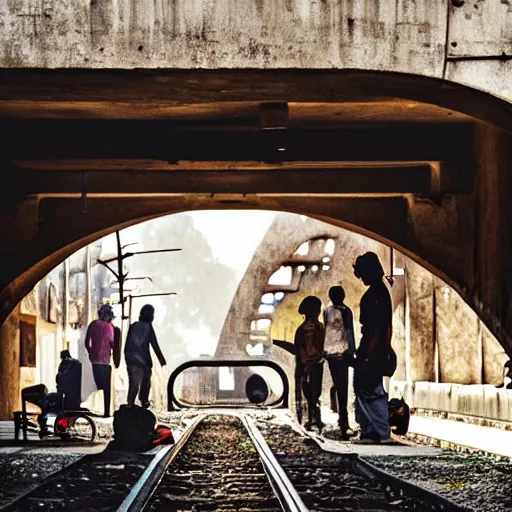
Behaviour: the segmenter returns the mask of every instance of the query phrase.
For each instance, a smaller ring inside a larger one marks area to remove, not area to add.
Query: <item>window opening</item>
[[[330,238],[331,239],[327,239],[324,249],[326,253],[332,256],[334,254],[335,250],[335,243],[334,239]]]
[[[309,241],[302,244],[301,244],[295,252],[296,255],[307,255],[309,251]]]
[[[268,281],[268,284],[273,285],[290,285],[292,280],[292,268],[288,266],[286,267],[282,266],[281,268],[272,274]]]

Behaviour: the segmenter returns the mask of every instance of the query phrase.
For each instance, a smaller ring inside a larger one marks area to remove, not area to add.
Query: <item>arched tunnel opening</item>
[[[120,303],[119,282],[104,262],[117,256],[117,236],[112,234],[79,250],[50,272],[21,302],[17,328],[20,339],[19,388],[43,382],[50,388],[58,368],[60,350],[67,349],[83,363],[82,398],[88,407],[100,413],[103,407],[84,347],[85,331],[102,303],[112,304],[116,318],[114,323],[123,329],[123,343],[130,323],[136,321],[140,309],[146,302],[156,306],[155,329],[168,364],[164,369],[155,362],[151,400],[156,409],[165,410],[186,407],[294,407],[294,356],[273,341],[284,340],[293,343],[295,331],[302,321],[297,308],[306,295],[317,295],[327,307],[329,287],[342,284],[346,303],[354,312],[356,341],[360,341],[359,302],[365,288],[353,273],[352,265],[357,256],[371,250],[379,256],[385,269],[387,285],[393,300],[393,345],[398,357],[397,371],[387,386],[391,398],[403,398],[420,414],[481,416],[491,421],[509,421],[509,411],[503,401],[508,391],[494,387],[504,382],[504,365],[508,359],[505,349],[453,288],[399,251],[363,235],[303,215],[266,211],[234,211],[181,213],[154,219],[119,232],[123,252],[134,254],[125,261],[125,321]],[[113,409],[126,402],[127,382],[126,366],[122,363],[113,380]],[[335,419],[337,404],[329,371],[324,374],[321,399],[326,414]],[[246,384],[255,375],[262,377],[266,385],[255,390],[268,393],[263,401],[252,400]],[[239,360],[238,365],[220,364],[223,360]],[[349,392],[351,405],[354,400],[352,387]],[[269,360],[276,368],[264,367]]]

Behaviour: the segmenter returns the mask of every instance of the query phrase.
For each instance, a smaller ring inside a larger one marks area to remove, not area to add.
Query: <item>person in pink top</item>
[[[103,391],[104,401],[104,417],[110,417],[111,383],[111,360],[114,347],[114,327],[112,323],[114,316],[112,307],[108,305],[102,305],[98,312],[99,318],[91,322],[88,327],[85,339],[85,346],[92,364],[94,380],[98,389]]]

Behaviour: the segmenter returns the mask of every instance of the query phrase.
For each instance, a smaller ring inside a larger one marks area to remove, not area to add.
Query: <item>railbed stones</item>
[[[447,452],[439,456],[431,457],[364,457],[371,463],[384,470],[444,496],[460,505],[476,512],[503,512],[512,510],[512,461],[478,454],[459,454]]]
[[[360,474],[354,467],[354,457],[337,455],[322,451],[313,440],[301,436],[288,426],[257,422],[258,426],[279,462],[283,467],[307,507],[313,511],[324,511],[357,510],[374,512],[388,510],[398,511],[411,510],[419,512],[441,510],[440,508],[401,495],[390,488]]]
[[[148,511],[171,510],[244,510],[275,511],[280,510],[279,504],[266,477],[256,450],[250,441],[249,436],[239,419],[227,416],[208,417],[199,425],[164,476],[159,487],[150,501]]]
[[[20,512],[60,510],[91,511],[102,512],[112,511],[117,509],[150,462],[151,457],[139,454],[129,454],[118,452],[106,451],[98,455],[92,455],[86,456],[61,472],[52,476],[39,487],[8,508],[8,512]]]

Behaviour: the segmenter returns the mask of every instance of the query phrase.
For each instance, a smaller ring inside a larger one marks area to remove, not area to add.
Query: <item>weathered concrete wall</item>
[[[410,381],[425,380],[435,380],[434,355],[435,347],[433,295],[433,275],[409,259],[405,257],[405,268],[406,278],[404,279],[406,288],[405,304],[406,310],[405,317],[408,324],[406,328],[406,350],[405,355],[407,371],[406,379]]]
[[[447,17],[446,0],[433,0],[411,3],[406,0],[391,3],[376,0],[310,2],[306,0],[240,0],[236,2],[228,0],[98,0],[62,3],[52,0],[6,0],[0,8],[2,34],[0,41],[0,65],[4,67],[50,67],[156,68],[358,68],[391,70],[438,76],[442,74]]]
[[[390,397],[404,397],[407,403],[412,407],[429,410],[441,411],[456,414],[474,416],[509,422],[512,418],[512,391],[504,389],[497,389],[493,386],[487,385],[468,385],[444,383],[421,382],[409,383],[395,381],[390,386]]]
[[[503,348],[485,326],[481,321],[480,326],[482,341],[483,376],[483,383],[497,385],[503,383],[504,371],[504,364],[509,359]]]
[[[476,135],[477,173],[476,198],[475,205],[478,220],[475,227],[474,243],[468,246],[473,246],[474,255],[467,254],[468,259],[474,258],[474,280],[468,282],[468,288],[472,293],[476,304],[485,305],[482,309],[483,315],[492,310],[491,321],[486,321],[487,325],[500,340],[502,333],[512,333],[512,261],[510,257],[512,253],[512,209],[509,204],[512,191],[512,182],[510,170],[512,169],[512,136],[489,126],[480,126]],[[494,322],[502,326],[495,329]]]
[[[472,2],[451,2],[447,45],[447,60],[445,78],[456,82],[487,91],[495,95],[511,100],[510,80],[512,75],[512,61],[508,60],[512,54],[512,9],[509,0],[488,0]]]
[[[20,376],[20,342],[19,319],[19,307],[17,307],[0,327],[0,388],[2,391],[2,396],[0,402],[0,420],[8,420],[12,419],[12,411],[20,409],[20,392],[19,388]]]
[[[465,384],[482,384],[482,355],[479,319],[474,313],[460,298],[455,292],[443,283],[436,279],[435,293],[436,297],[435,307],[436,315],[436,339],[439,352],[439,373],[441,382],[447,382]]]
[[[355,68],[404,72],[444,78],[485,90],[511,100],[512,96],[506,85],[511,76],[512,66],[503,57],[511,54],[510,35],[512,15],[508,1],[490,0],[484,2],[452,2],[448,0],[428,0],[387,2],[382,0],[325,0],[317,3],[304,0],[277,0],[270,2],[259,0],[193,0],[96,0],[64,3],[53,0],[5,0],[0,6],[0,67],[158,68],[321,68],[334,69]]]

